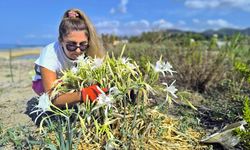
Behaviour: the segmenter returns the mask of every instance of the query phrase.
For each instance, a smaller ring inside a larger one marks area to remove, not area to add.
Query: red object
[[[87,98],[92,102],[95,102],[97,98],[99,95],[100,93],[101,95],[101,90],[100,92],[97,88],[97,85],[92,85],[88,87],[82,89],[81,94],[82,94],[82,98],[83,102],[86,102]],[[105,88],[100,89],[105,93],[108,91],[108,90],[109,89]]]

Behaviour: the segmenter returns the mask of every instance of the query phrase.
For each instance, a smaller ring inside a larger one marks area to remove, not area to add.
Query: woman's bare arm
[[[75,92],[73,93],[69,93],[60,95],[55,99],[53,100],[53,104],[59,107],[61,107],[65,106],[66,102],[68,105],[72,105],[78,102],[81,102],[81,92]],[[42,81],[45,92],[47,92],[51,90],[52,87],[53,89],[53,85],[57,78],[56,73],[46,68],[42,67],[40,67],[42,79]]]

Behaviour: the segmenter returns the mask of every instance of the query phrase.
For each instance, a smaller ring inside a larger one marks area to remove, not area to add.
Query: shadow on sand
[[[59,118],[57,117],[61,117],[61,119],[63,118],[62,116],[54,115],[54,113],[49,111],[44,112],[40,111],[36,111],[40,108],[35,107],[38,105],[38,97],[33,97],[29,100],[28,100],[26,109],[25,114],[28,115],[37,126],[40,126],[41,121],[46,117],[50,119],[49,120],[47,119],[46,118],[42,125],[46,125],[48,122],[46,121],[58,121]],[[76,112],[69,117],[70,121],[76,120],[77,116],[75,115],[79,110],[76,104],[68,108],[71,109],[72,109]],[[63,110],[66,108],[60,108]],[[39,114],[43,113],[42,114],[42,115]]]
[[[42,111],[38,111],[37,110],[39,109],[38,108],[34,106],[38,105],[38,97],[33,97],[27,102],[27,106],[26,109],[25,114],[29,116],[36,125],[39,126],[41,122],[44,117],[48,117],[46,116],[53,114],[50,112],[46,112],[41,115],[39,115],[43,112]],[[37,112],[32,113],[34,110],[35,112],[36,110]]]

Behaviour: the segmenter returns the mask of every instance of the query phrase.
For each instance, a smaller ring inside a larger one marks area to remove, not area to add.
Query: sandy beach
[[[41,47],[34,47],[36,48],[32,48],[18,49],[9,49],[1,50],[0,53],[0,58],[5,59],[9,59],[11,55],[12,60],[13,59],[20,57],[32,55],[38,55],[40,53]]]
[[[21,125],[28,125],[33,126],[34,124],[32,120],[27,113],[30,106],[29,105],[31,101],[36,95],[31,89],[33,65],[35,59],[21,59],[13,58],[10,65],[9,59],[4,58],[8,54],[4,54],[2,51],[0,54],[0,124],[7,128],[16,126]],[[21,53],[21,51],[17,53],[12,53],[16,55],[21,56],[20,55],[24,56],[28,54],[31,50],[28,50]],[[10,75],[13,74],[13,76]],[[12,74],[11,72],[12,69]]]

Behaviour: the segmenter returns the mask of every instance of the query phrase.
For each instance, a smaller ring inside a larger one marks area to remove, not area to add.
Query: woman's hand
[[[81,94],[83,102],[87,102],[86,101],[88,98],[91,102],[95,102],[95,101],[97,98],[102,92],[97,88],[99,86],[95,84],[90,86],[85,88],[84,87],[81,91]],[[109,91],[107,90],[109,89],[105,88],[100,89],[105,93]]]

